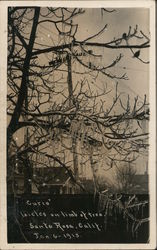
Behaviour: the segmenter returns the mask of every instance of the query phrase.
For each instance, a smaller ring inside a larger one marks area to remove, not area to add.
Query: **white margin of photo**
[[[156,54],[155,19],[155,1],[151,0],[135,1],[85,1],[80,1],[0,1],[0,122],[0,168],[0,238],[0,250],[7,249],[45,249],[43,250],[52,249],[102,249],[156,249]],[[57,6],[64,7],[62,6],[70,7],[99,8],[103,7],[107,8],[111,7],[118,8],[129,8],[133,7],[146,8],[150,8],[150,22],[151,40],[150,55],[149,88],[150,112],[150,118],[149,127],[150,137],[149,141],[150,145],[149,150],[149,165],[148,169],[149,173],[150,206],[150,242],[143,244],[67,244],[62,244],[58,243],[48,244],[47,243],[43,244],[20,244],[22,243],[14,244],[7,244],[7,212],[6,201],[7,199],[6,186],[6,126],[7,122],[6,107],[7,79],[7,10],[8,6],[51,6],[55,7]]]

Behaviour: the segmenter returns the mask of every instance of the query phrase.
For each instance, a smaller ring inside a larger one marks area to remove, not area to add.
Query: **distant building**
[[[146,171],[144,174],[137,174],[134,176],[132,189],[133,193],[144,194],[148,194],[149,189],[148,186],[148,175]]]
[[[149,192],[148,172],[148,162],[146,162],[145,170],[144,174],[137,174],[134,176],[133,183],[133,191],[134,193],[143,194],[148,194]]]
[[[34,168],[33,170],[33,174],[32,178],[27,181],[31,183],[32,191],[32,193],[37,194],[72,194],[76,193],[76,186],[69,175],[69,173],[62,167],[47,167],[49,168],[43,167],[39,167],[41,168]],[[15,172],[14,175],[14,180],[12,181],[8,181],[8,194],[17,193],[15,194],[20,195],[24,193],[24,181],[25,177],[23,172],[21,173]]]
[[[9,182],[8,180],[7,190],[8,194],[10,194],[15,193],[20,195],[20,194],[24,193],[24,175],[20,173],[16,173],[15,171],[14,176],[14,181],[10,180]]]
[[[67,170],[62,167],[47,167],[49,168],[43,167],[45,168],[34,168],[33,173],[32,189],[32,193],[52,194],[71,194],[75,193],[75,186],[71,179]]]

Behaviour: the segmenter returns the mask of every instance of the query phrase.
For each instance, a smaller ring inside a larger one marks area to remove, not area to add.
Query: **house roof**
[[[45,168],[35,168],[34,171],[35,175],[36,173],[36,177],[33,177],[37,179],[41,178],[44,179],[45,184],[48,185],[61,185],[65,184],[68,179],[70,179],[69,175],[67,170],[62,167],[47,167],[49,168],[43,167]]]

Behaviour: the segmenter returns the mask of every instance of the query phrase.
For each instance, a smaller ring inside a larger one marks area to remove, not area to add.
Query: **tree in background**
[[[118,192],[127,193],[125,194],[131,193],[133,189],[134,179],[134,178],[136,174],[136,170],[135,168],[132,164],[128,163],[130,164],[127,164],[123,165],[118,167],[120,168],[116,168],[116,172],[115,176],[117,185],[118,186],[118,190],[117,190]]]

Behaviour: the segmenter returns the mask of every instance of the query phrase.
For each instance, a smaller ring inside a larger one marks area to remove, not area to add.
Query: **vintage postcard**
[[[0,214],[1,218],[0,235],[1,239],[0,248],[5,249],[156,249],[156,130],[155,47],[155,1],[149,1],[0,1],[0,8],[1,59],[0,66],[1,73],[0,114],[1,121],[0,132],[1,187],[0,192],[1,197]]]

